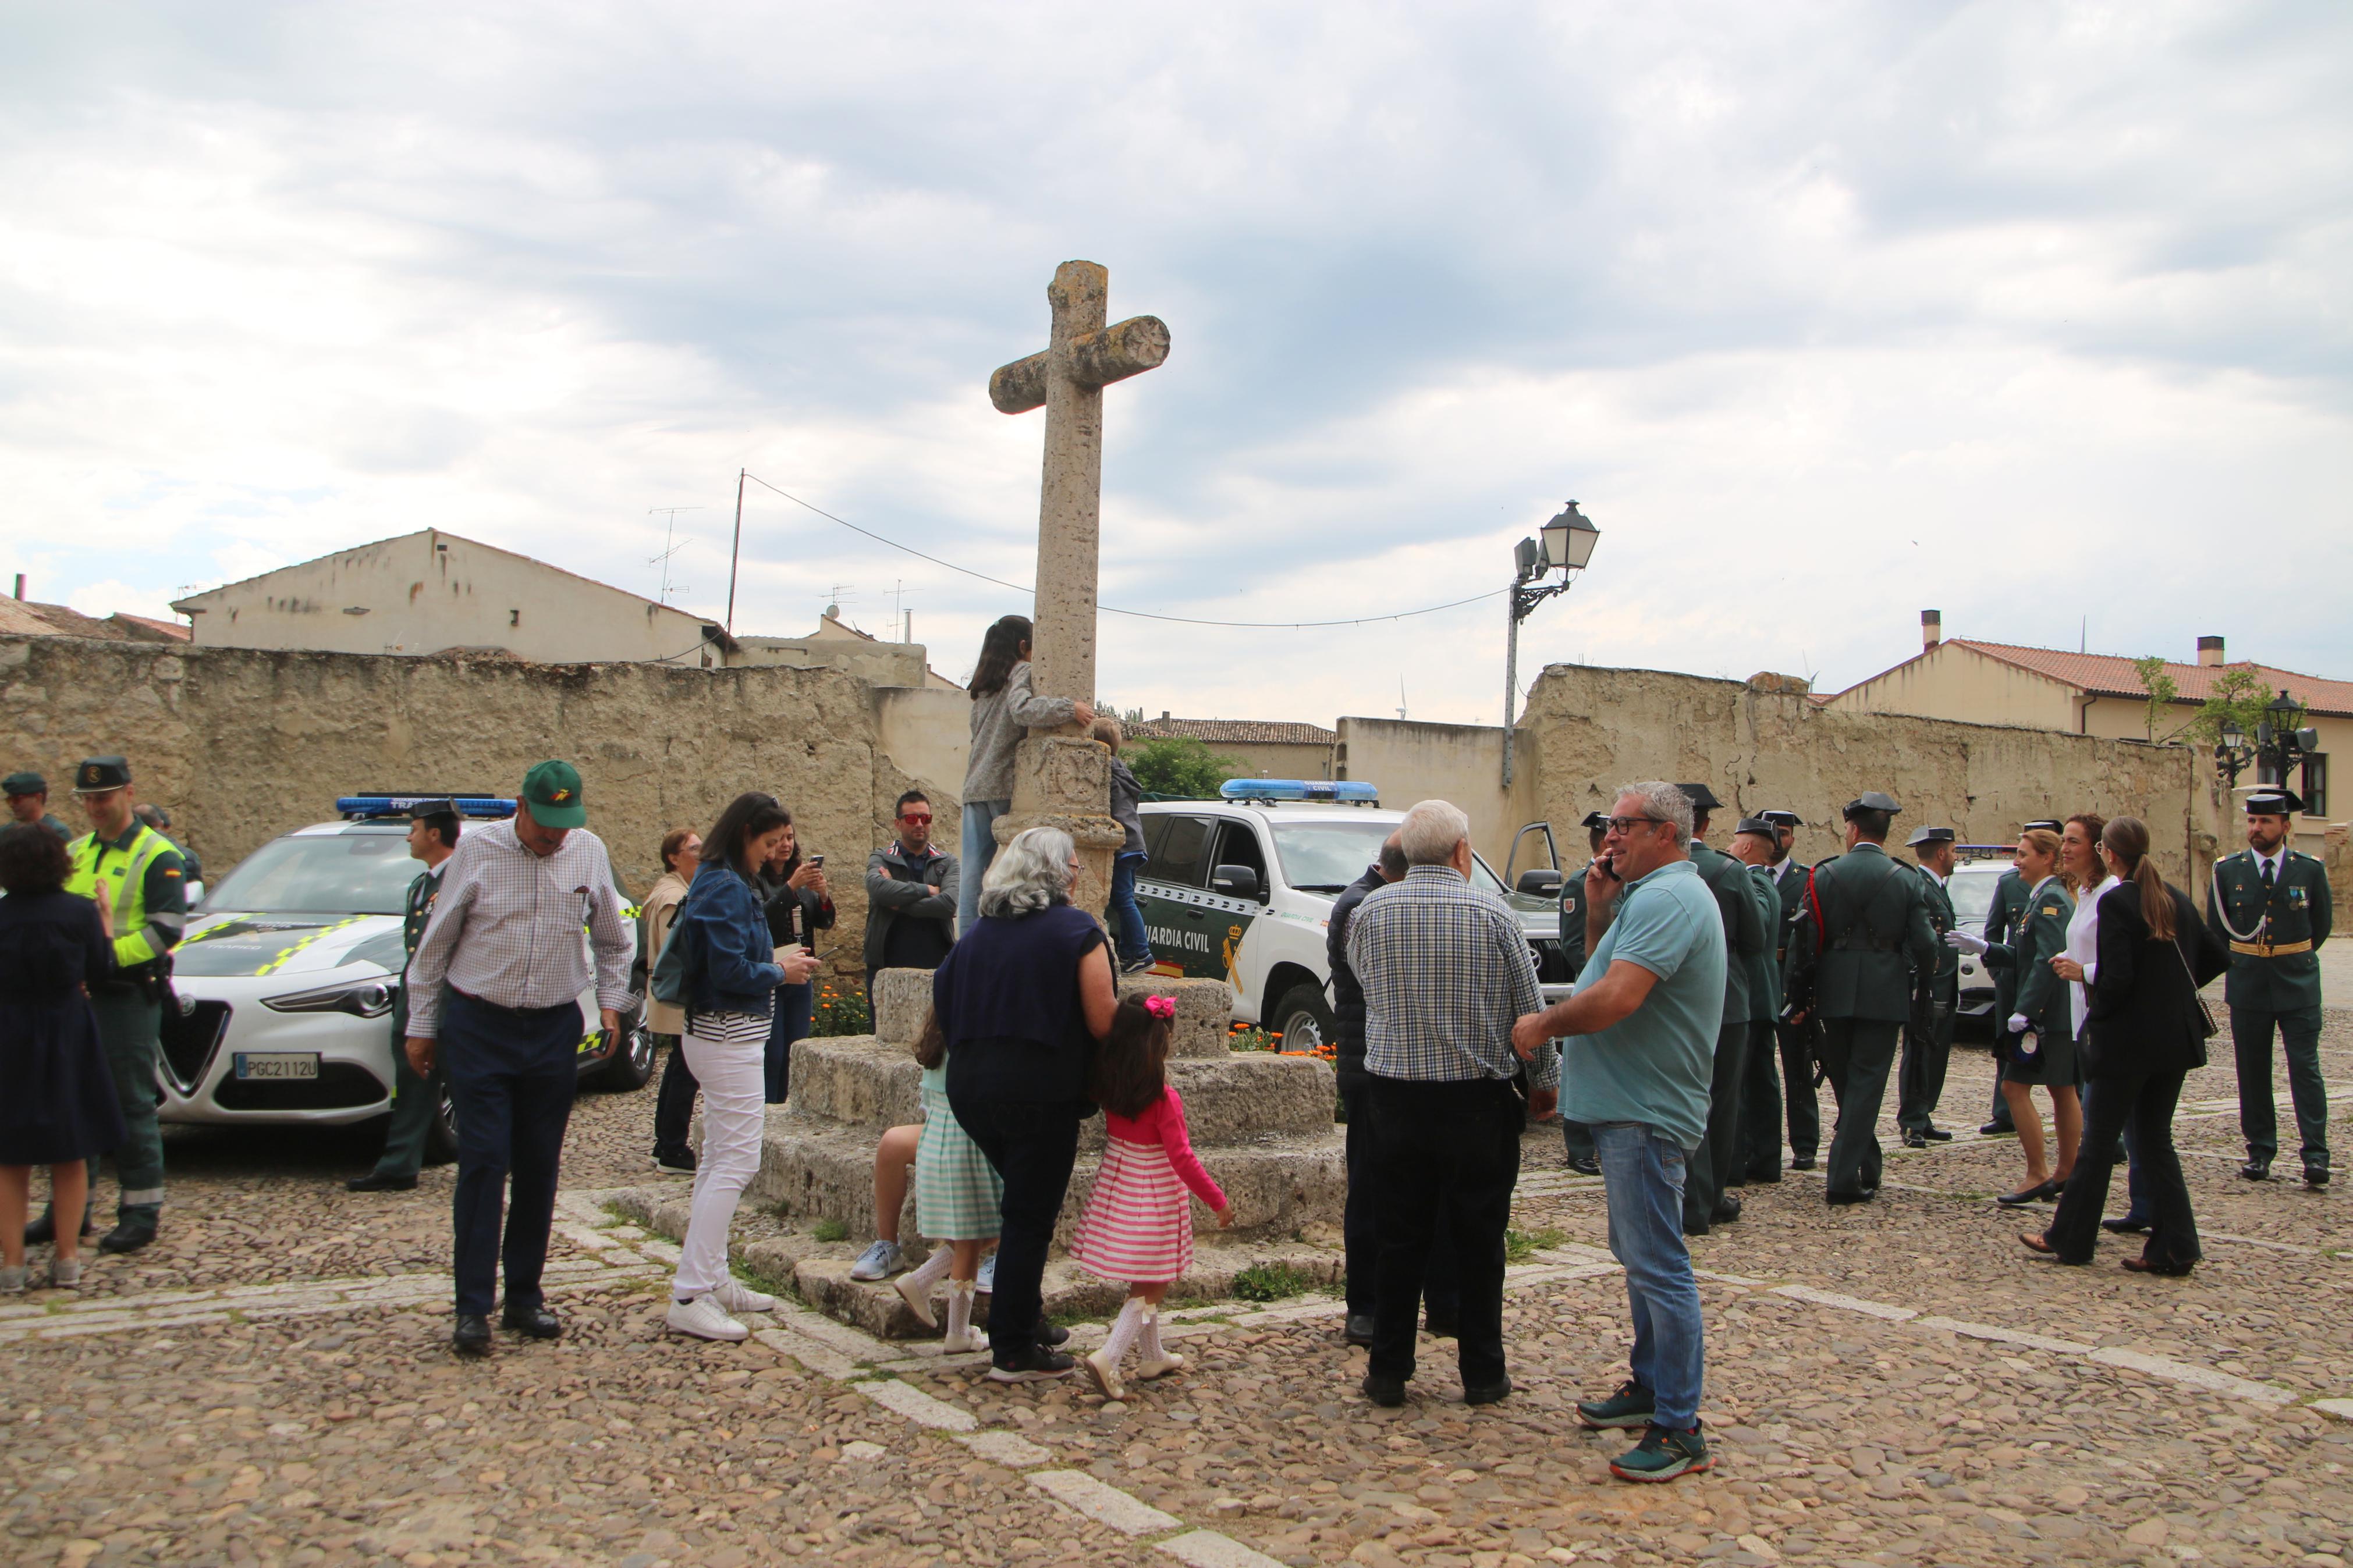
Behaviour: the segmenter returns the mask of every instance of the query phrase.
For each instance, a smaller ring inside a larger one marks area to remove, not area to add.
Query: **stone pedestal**
[[[1113,858],[1125,839],[1124,828],[1108,814],[1111,789],[1110,753],[1104,746],[1083,735],[1039,732],[1018,744],[1015,790],[1009,811],[992,825],[1000,847],[1027,828],[1049,826],[1071,835],[1082,869],[1071,895],[1073,905],[1098,915],[1107,907]]]

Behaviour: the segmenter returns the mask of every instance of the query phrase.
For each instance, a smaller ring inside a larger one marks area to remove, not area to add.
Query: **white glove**
[[[2007,1026],[2008,1032],[2014,1034],[2022,1033],[2031,1026],[2031,1022],[2024,1014],[2012,1014],[2009,1019]]]
[[[1974,955],[1983,955],[1991,944],[1982,937],[1958,930],[1947,932],[1944,939],[1947,945],[1962,952]]]

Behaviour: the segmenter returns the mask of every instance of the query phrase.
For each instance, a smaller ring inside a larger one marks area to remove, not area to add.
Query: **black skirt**
[[[90,1001],[79,991],[47,999],[0,991],[0,1165],[47,1165],[91,1157],[119,1147],[127,1134]]]

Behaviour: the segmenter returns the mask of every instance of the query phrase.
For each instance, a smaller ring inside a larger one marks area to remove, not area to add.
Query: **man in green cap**
[[[10,815],[16,822],[42,826],[57,837],[61,843],[70,844],[74,836],[64,823],[47,811],[48,785],[42,774],[28,770],[11,773],[0,782],[0,793],[5,793]]]
[[[90,987],[90,999],[128,1134],[115,1152],[120,1188],[117,1226],[98,1243],[104,1252],[137,1251],[155,1239],[164,1194],[164,1155],[155,1106],[162,1001],[169,993],[170,954],[186,926],[184,859],[171,842],[137,819],[129,763],[120,755],[87,758],[76,770],[74,789],[93,830],[69,845],[70,868],[64,890],[95,899],[103,886],[113,914],[115,975]]]
[[[2216,861],[2207,917],[2212,934],[2228,944],[2232,960],[2225,981],[2247,1156],[2240,1173],[2249,1180],[2266,1180],[2278,1148],[2272,1052],[2274,1029],[2284,1042],[2305,1182],[2316,1191],[2328,1184],[2327,1101],[2318,1047],[2322,999],[2317,951],[2330,935],[2333,913],[2330,889],[2321,861],[2287,847],[2293,814],[2303,809],[2303,801],[2291,791],[2266,786],[2249,795],[2245,802],[2247,848]]]
[[[585,925],[594,954],[593,976],[604,1030],[617,1038],[635,944],[601,840],[586,830],[581,779],[570,763],[550,761],[533,767],[524,778],[513,819],[467,832],[445,868],[441,894],[406,971],[408,1063],[421,1079],[441,1065],[455,1103],[459,1145],[454,1207],[455,1350],[467,1356],[487,1353],[492,1342],[489,1318],[504,1265],[503,1326],[534,1340],[556,1338],[562,1324],[545,1307],[542,1280],[585,1021],[577,1001],[592,976],[580,936]],[[511,1175],[512,1212],[501,1215]]]
[[[384,1150],[371,1173],[345,1183],[353,1192],[407,1191],[415,1189],[438,1097],[437,1083],[418,1076],[408,1064],[406,1045],[409,1012],[405,963],[402,985],[396,993],[391,1017],[395,1095]],[[425,866],[408,887],[405,900],[403,931],[405,957],[412,960],[438,900],[443,872],[461,833],[460,818],[455,801],[444,798],[413,802],[407,839],[410,857]]]
[[[1877,1196],[1883,1163],[1875,1128],[1902,1028],[1911,1014],[1912,973],[1936,966],[1938,942],[1930,925],[1925,891],[1916,872],[1889,857],[1883,844],[1900,806],[1890,797],[1873,790],[1843,808],[1847,852],[1816,866],[1799,911],[1785,972],[1785,991],[1794,1008],[1820,1017],[1820,1058],[1838,1103],[1838,1119],[1828,1162],[1826,1196],[1831,1205],[1862,1203]]]

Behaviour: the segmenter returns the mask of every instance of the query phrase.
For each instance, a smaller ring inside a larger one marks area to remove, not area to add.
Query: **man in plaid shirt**
[[[1556,1079],[1556,1058],[1542,1051],[1528,1065],[1533,1108],[1514,1085],[1521,1068],[1510,1037],[1516,1019],[1543,1006],[1533,953],[1515,915],[1500,898],[1470,885],[1472,859],[1467,815],[1450,803],[1431,799],[1409,809],[1398,831],[1409,866],[1405,879],[1366,894],[1349,924],[1346,955],[1366,995],[1365,1034],[1378,1246],[1374,1333],[1363,1390],[1375,1404],[1396,1407],[1414,1370],[1417,1321],[1431,1238],[1442,1213],[1451,1232],[1461,1277],[1457,1356],[1467,1404],[1493,1404],[1511,1393],[1501,1342],[1504,1242],[1526,1113],[1549,1109]]]

